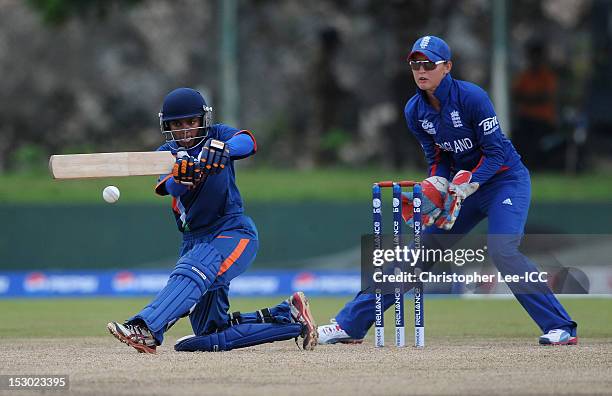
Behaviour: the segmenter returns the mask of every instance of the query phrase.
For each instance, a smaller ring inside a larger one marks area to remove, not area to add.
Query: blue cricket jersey
[[[482,185],[497,173],[516,167],[520,164],[520,157],[512,144],[502,132],[492,104],[486,92],[473,83],[454,79],[448,74],[443,79],[434,94],[441,104],[441,109],[438,113],[427,101],[426,92],[420,90],[409,100],[405,108],[405,116],[409,128],[416,137],[424,150],[429,167],[430,176],[437,175],[449,179],[459,170],[473,171],[472,181]]]
[[[253,223],[249,220],[239,219],[243,213],[243,204],[241,196],[235,182],[235,175],[234,160],[245,158],[255,153],[257,149],[256,141],[251,132],[234,128],[223,124],[215,124],[209,130],[208,138],[224,141],[229,145],[230,153],[230,160],[224,170],[218,174],[210,175],[202,182],[193,188],[175,182],[171,174],[161,176],[155,191],[160,195],[173,195],[172,208],[180,232],[213,232],[232,225],[228,223],[243,224],[246,228]],[[161,151],[170,151],[176,155],[177,150],[175,146],[166,143],[156,150]],[[199,155],[203,145],[201,144],[196,147],[189,149],[188,154],[195,157]]]

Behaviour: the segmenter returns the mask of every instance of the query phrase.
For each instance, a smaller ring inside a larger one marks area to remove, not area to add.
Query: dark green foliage
[[[66,22],[71,18],[76,17],[81,17],[89,15],[94,15],[99,18],[104,18],[110,9],[117,6],[133,6],[143,0],[27,0],[28,4],[33,8],[40,13],[44,22],[51,25],[60,25]]]

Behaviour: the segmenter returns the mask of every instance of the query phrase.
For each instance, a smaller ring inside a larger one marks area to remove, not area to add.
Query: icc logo
[[[413,202],[414,206],[414,207],[419,208],[421,205],[421,199],[417,198],[414,198]]]
[[[428,133],[433,135],[436,134],[436,130],[435,130],[433,122],[431,122],[425,119],[426,120],[418,120],[422,123],[421,125],[424,130]]]
[[[427,120],[420,120],[422,123],[422,128],[426,130],[433,128],[433,123]]]
[[[399,206],[399,199],[395,198],[393,198],[393,204],[392,204],[394,208]]]
[[[373,199],[373,207],[376,208],[380,208],[381,204],[381,200],[377,198],[375,199]]]

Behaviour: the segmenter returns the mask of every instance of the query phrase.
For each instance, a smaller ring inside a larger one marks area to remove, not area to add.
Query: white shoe
[[[330,324],[318,326],[317,330],[318,334],[319,344],[333,344],[337,343],[354,344],[359,344],[363,342],[363,339],[355,339],[351,337],[336,323],[335,319],[331,319]]]
[[[560,329],[554,329],[539,337],[539,344],[544,345],[576,345],[578,342],[578,337],[570,335],[567,331]]]
[[[147,328],[139,325],[125,324],[120,324],[116,322],[111,322],[107,324],[107,328],[112,335],[120,341],[134,348],[139,352],[143,353],[156,354],[156,342],[153,336]]]

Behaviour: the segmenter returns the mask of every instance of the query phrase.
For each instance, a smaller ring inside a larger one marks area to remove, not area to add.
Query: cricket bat
[[[63,155],[51,155],[49,162],[49,167],[52,178],[57,179],[100,178],[166,174],[171,172],[176,159],[169,151],[157,151],[155,152],[121,152]]]

